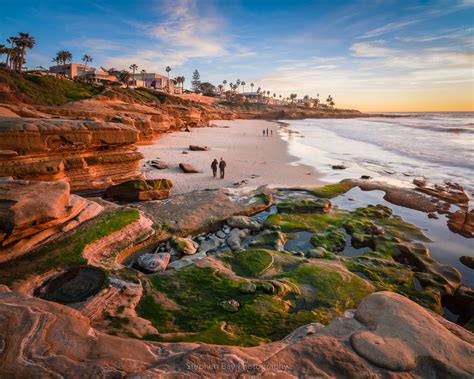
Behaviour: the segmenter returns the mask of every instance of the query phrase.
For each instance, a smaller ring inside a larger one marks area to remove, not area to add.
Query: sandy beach
[[[144,154],[143,165],[143,170],[147,178],[168,178],[174,183],[173,193],[184,193],[199,189],[209,189],[227,187],[236,187],[239,182],[241,187],[252,187],[262,185],[269,185],[282,187],[316,185],[321,183],[320,176],[311,166],[297,164],[297,158],[289,154],[287,150],[287,142],[280,137],[281,127],[278,123],[259,120],[224,120],[213,122],[216,127],[193,129],[191,133],[187,132],[177,132],[163,135],[152,144],[139,146],[139,150]],[[213,159],[223,157],[227,164],[225,179],[213,179],[210,166]],[[145,164],[150,159],[160,159],[169,165],[169,169],[159,170]],[[184,174],[179,167],[179,163],[189,163],[202,172],[193,174]],[[209,146],[210,151],[189,151],[189,145]],[[273,136],[262,136],[262,130],[267,128],[273,132]]]

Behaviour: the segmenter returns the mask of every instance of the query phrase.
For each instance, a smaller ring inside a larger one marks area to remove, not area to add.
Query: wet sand
[[[151,145],[140,146],[139,150],[144,154],[143,169],[147,178],[167,178],[173,182],[173,193],[183,193],[195,190],[229,187],[235,187],[237,182],[242,187],[253,187],[263,185],[268,185],[286,187],[318,185],[322,183],[320,179],[321,175],[310,166],[297,164],[298,159],[288,153],[288,143],[280,137],[281,125],[277,123],[260,120],[224,120],[212,122],[219,127],[193,129],[191,133],[185,132],[177,132],[163,135]],[[214,158],[220,159],[222,156],[227,164],[225,179],[213,179],[210,165]],[[146,161],[152,159],[161,159],[169,165],[168,169],[161,170],[145,165]],[[179,167],[179,163],[189,163],[202,172],[194,174],[184,174]],[[189,151],[189,145],[209,146],[210,151]],[[273,132],[273,136],[262,136],[262,129],[268,129]]]

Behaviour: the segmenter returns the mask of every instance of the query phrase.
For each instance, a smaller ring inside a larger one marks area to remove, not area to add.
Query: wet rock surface
[[[101,270],[91,266],[84,266],[69,269],[64,272],[49,279],[34,291],[34,295],[43,299],[64,304],[81,302],[85,300],[99,292],[103,286],[106,279],[105,273]]]

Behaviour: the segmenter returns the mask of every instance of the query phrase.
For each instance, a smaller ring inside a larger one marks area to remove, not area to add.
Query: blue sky
[[[474,27],[474,0],[428,1],[282,1],[276,0],[232,1],[195,0],[99,1],[90,0],[60,1],[0,0],[0,39],[4,40],[20,31],[26,31],[36,37],[37,45],[28,55],[28,66],[49,65],[57,50],[71,50],[76,62],[86,53],[94,57],[93,66],[125,68],[134,63],[148,71],[164,72],[164,67],[171,65],[173,75],[184,75],[189,85],[193,69],[199,69],[202,80],[218,84],[225,79],[229,82],[239,79],[284,96],[294,92],[301,96],[305,95],[326,97],[331,93],[338,106],[372,110],[472,110],[474,101],[473,67]]]

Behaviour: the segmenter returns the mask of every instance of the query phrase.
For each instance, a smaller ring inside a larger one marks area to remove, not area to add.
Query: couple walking
[[[220,179],[224,179],[226,163],[223,159],[222,156],[219,163],[215,158],[211,164],[211,166],[213,173],[214,178],[216,177],[217,171],[218,166],[220,170]]]

